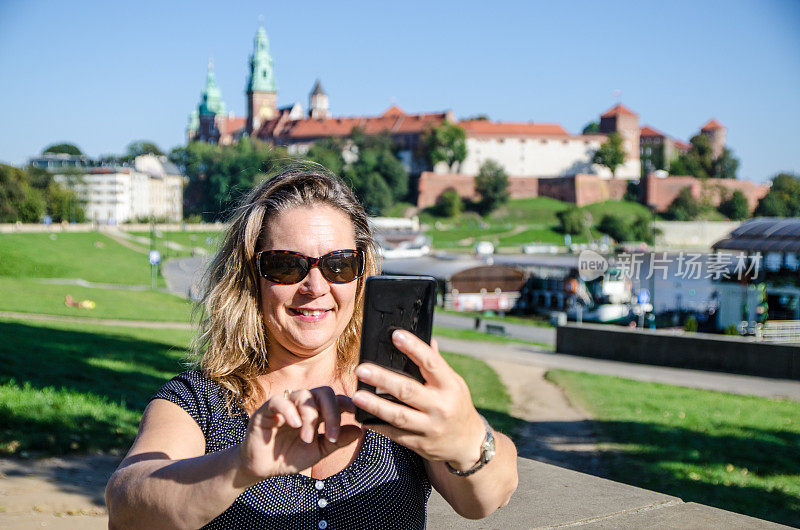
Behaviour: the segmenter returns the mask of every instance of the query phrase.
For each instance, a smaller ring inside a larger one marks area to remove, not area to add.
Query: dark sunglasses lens
[[[333,283],[347,283],[359,277],[363,271],[363,261],[360,253],[354,252],[338,252],[324,256],[320,263],[320,267],[324,277],[329,281]]]
[[[260,265],[262,275],[267,279],[273,282],[283,284],[292,284],[301,281],[308,274],[308,264],[305,259],[299,256],[291,254],[278,253],[272,254],[264,252],[261,256],[261,261]]]

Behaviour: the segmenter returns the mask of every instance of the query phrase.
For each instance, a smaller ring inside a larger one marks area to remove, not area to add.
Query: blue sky
[[[247,62],[260,14],[270,39],[281,106],[298,100],[304,105],[317,76],[330,96],[333,115],[379,114],[394,101],[409,113],[452,109],[459,118],[483,112],[495,120],[557,122],[575,134],[618,99],[640,114],[640,121],[686,141],[712,116],[728,126],[728,144],[741,160],[740,177],[763,181],[783,170],[800,172],[800,2],[795,1],[551,2],[526,1],[356,2],[196,2],[139,0],[135,2],[0,0],[0,161],[19,165],[51,143],[70,140],[90,155],[121,153],[131,140],[150,139],[166,150],[182,143],[188,115],[197,104],[210,55],[214,58],[218,82],[228,109],[244,115]]]

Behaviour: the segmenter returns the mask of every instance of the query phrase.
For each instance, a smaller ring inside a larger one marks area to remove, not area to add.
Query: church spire
[[[222,99],[221,92],[216,83],[214,71],[213,59],[209,58],[206,83],[202,93],[201,102],[198,110],[201,115],[215,114],[225,114],[225,105]]]
[[[247,88],[247,93],[256,92],[275,92],[276,90],[273,67],[273,60],[270,55],[269,48],[269,43],[265,29],[260,26],[254,39],[254,51],[250,58],[250,73]]]
[[[257,136],[258,131],[263,123],[274,118],[277,114],[277,93],[273,67],[273,61],[270,55],[268,38],[264,26],[260,25],[254,39],[254,48],[253,53],[250,57],[250,71],[246,90],[248,111],[246,129],[248,134]]]

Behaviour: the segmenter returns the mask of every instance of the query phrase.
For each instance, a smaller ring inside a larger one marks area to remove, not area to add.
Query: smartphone
[[[425,382],[416,364],[393,345],[391,335],[397,329],[405,329],[430,345],[436,296],[436,280],[429,276],[401,276],[379,275],[367,278],[366,283],[361,338],[360,363],[369,362],[382,366],[421,382]],[[363,424],[378,424],[387,422],[359,408],[356,408],[356,420]],[[359,381],[357,389],[370,391],[383,398],[399,403],[401,402],[383,390]]]

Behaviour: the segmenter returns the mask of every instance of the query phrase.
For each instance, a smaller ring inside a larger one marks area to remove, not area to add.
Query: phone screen
[[[360,362],[371,362],[413,378],[424,383],[424,379],[415,363],[395,347],[390,337],[395,329],[403,329],[411,332],[425,342],[430,344],[436,295],[436,280],[428,276],[390,276],[382,275],[367,278],[366,282],[360,356]],[[361,409],[356,408],[356,420],[362,423],[385,423],[384,421]],[[371,391],[381,397],[395,402],[399,401],[381,389],[359,381],[358,388]]]

